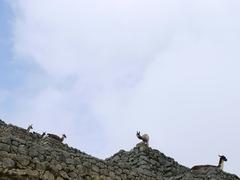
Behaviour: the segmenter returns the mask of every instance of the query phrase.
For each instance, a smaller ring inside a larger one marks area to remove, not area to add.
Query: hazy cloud
[[[38,72],[30,77],[15,103],[11,118],[19,124],[25,125],[31,121],[40,132],[46,130],[57,133],[66,133],[68,137],[67,142],[72,145],[99,157],[106,157],[122,148],[128,149],[133,147],[137,141],[135,135],[136,129],[150,134],[150,145],[175,158],[181,163],[190,166],[197,163],[217,164],[217,153],[224,153],[229,159],[225,170],[239,174],[238,155],[240,147],[238,138],[240,134],[238,130],[240,115],[238,109],[240,102],[238,79],[239,75],[240,55],[238,51],[240,37],[239,30],[239,1],[198,1],[186,0],[181,2],[176,0],[162,1],[125,0],[121,1],[76,1],[43,0],[39,1],[21,0],[12,5],[15,12],[15,18],[13,28],[16,59],[25,59],[24,63],[33,63]]]

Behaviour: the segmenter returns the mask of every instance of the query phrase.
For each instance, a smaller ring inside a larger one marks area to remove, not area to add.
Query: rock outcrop
[[[74,180],[109,180],[113,179],[120,180],[130,180],[128,179],[137,180],[206,180],[240,180],[236,175],[229,174],[220,170],[200,171],[191,172],[190,169],[179,164],[173,159],[156,150],[146,146],[144,143],[140,143],[130,151],[126,151],[122,150],[111,157],[104,160],[98,159],[76,149],[47,137],[41,138],[40,134],[28,132],[25,129],[0,121],[0,180],[26,180],[30,179],[33,180],[37,179],[50,180],[63,180],[67,179]]]

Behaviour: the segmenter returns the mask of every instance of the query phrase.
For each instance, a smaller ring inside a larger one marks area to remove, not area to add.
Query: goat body
[[[42,139],[46,134],[46,132],[43,132],[40,137]]]
[[[31,129],[33,129],[33,127],[31,123],[26,130],[28,132],[30,132]]]
[[[149,145],[149,135],[147,134],[140,135],[140,132],[137,132],[136,137],[137,135],[137,138],[142,140],[142,141],[148,145]]]
[[[190,169],[193,170],[213,170],[218,168],[218,166],[210,165],[198,165],[194,166]]]
[[[220,159],[219,160],[218,166],[210,165],[200,165],[194,166],[190,169],[193,170],[214,170],[218,169],[223,170],[224,162],[225,161],[227,161],[227,158],[224,156],[219,155]]]
[[[41,133],[43,134],[36,133],[38,132],[33,132],[33,135],[38,138],[41,139],[46,135],[46,132]]]
[[[56,140],[60,142],[63,142],[64,138],[66,138],[66,137],[63,133],[63,136],[61,138],[58,136],[57,135],[48,133],[47,136],[48,134],[48,138],[49,137]]]

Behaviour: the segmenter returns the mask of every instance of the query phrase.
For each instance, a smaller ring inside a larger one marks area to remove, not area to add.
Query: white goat
[[[136,135],[138,139],[140,139],[146,144],[147,144],[148,147],[149,145],[149,135],[147,134],[140,135],[140,132],[137,131]]]
[[[30,132],[31,129],[33,129],[33,125],[31,123],[26,130],[28,132]]]

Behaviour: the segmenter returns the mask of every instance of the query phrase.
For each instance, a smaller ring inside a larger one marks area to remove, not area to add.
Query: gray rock
[[[23,155],[27,155],[28,154],[27,149],[28,148],[24,145],[19,145],[18,149],[18,153]]]
[[[23,166],[25,166],[25,167],[29,165],[30,161],[28,157],[24,156],[23,156],[19,155],[21,156],[16,156],[16,158],[17,162]]]
[[[48,171],[46,171],[43,176],[42,178],[45,180],[55,180],[55,178],[53,174]]]
[[[68,174],[64,171],[61,171],[59,172],[62,177],[66,179],[70,179],[69,178]]]
[[[68,173],[68,174],[71,179],[76,179],[77,178],[77,174],[75,172],[72,172]]]
[[[33,157],[37,157],[38,155],[38,150],[35,148],[30,148],[29,151],[29,156]]]
[[[62,170],[62,168],[61,164],[57,164],[56,167],[56,168],[58,171]]]
[[[14,168],[15,167],[15,163],[12,159],[8,158],[3,158],[2,161],[4,167],[9,168]]]
[[[58,180],[65,180],[61,177],[59,176],[55,179]]]
[[[68,158],[66,160],[66,164],[74,164],[74,159]]]
[[[4,144],[5,143],[0,143],[0,150],[3,151],[10,152],[10,145]]]

